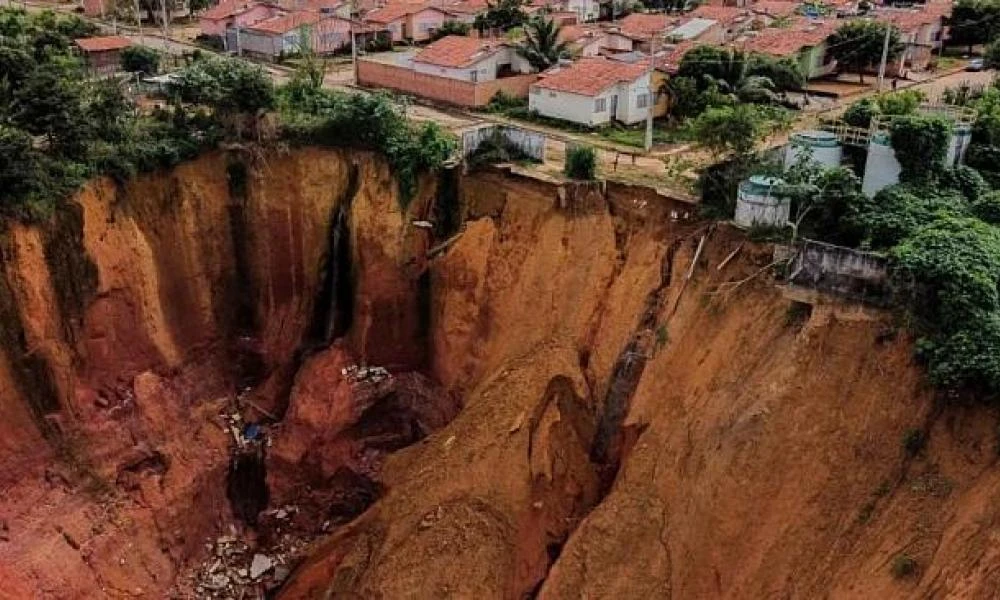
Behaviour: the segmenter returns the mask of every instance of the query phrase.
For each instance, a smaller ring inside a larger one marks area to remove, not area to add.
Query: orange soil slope
[[[745,279],[770,261],[770,255],[748,246],[722,270],[716,268],[741,241],[724,227],[710,233],[691,282],[683,283],[703,228],[664,226],[665,219],[638,219],[619,204],[592,200],[586,210],[559,209],[560,195],[543,185],[478,175],[479,189],[464,236],[434,264],[434,366],[440,381],[467,391],[465,408],[454,421],[427,439],[388,458],[384,479],[388,492],[369,511],[322,543],[285,589],[282,599],[330,597],[631,598],[995,597],[998,585],[996,543],[1000,489],[995,471],[997,414],[981,406],[938,408],[912,357],[912,345],[888,314],[819,300],[806,318],[765,276],[722,294],[720,283]],[[602,499],[601,472],[589,458],[616,359],[630,338],[649,356],[621,431],[621,470]],[[914,457],[905,454],[900,440],[911,428],[927,432],[929,445]],[[904,555],[915,559],[916,573],[897,579],[891,573],[893,561]],[[669,281],[652,323],[642,320],[656,287]]]
[[[67,209],[38,227],[12,226],[0,245],[0,448],[0,594],[20,598],[162,597],[186,561],[202,552],[204,539],[225,530],[230,511],[225,495],[229,439],[218,418],[248,374],[240,365],[248,361],[252,375],[271,375],[257,403],[280,413],[281,389],[291,385],[289,368],[311,322],[333,213],[353,186],[353,261],[366,263],[353,282],[363,298],[348,337],[368,340],[372,353],[401,364],[423,358],[410,343],[417,329],[415,281],[408,276],[405,252],[421,255],[428,241],[398,208],[396,185],[385,163],[370,154],[305,149],[257,156],[212,153],[167,172],[143,176],[120,187],[108,179],[90,182]],[[425,209],[434,187],[426,180],[410,206],[414,212]],[[371,317],[387,307],[402,314],[390,324]],[[231,167],[234,162],[249,166],[243,183]]]

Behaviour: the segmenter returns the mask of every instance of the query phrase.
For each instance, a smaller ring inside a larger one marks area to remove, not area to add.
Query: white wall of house
[[[577,14],[579,22],[583,22],[596,20],[600,14],[599,4],[597,0],[567,0],[566,5],[566,10]]]
[[[413,70],[421,73],[465,81],[481,82],[495,80],[499,65],[510,64],[514,71],[520,73],[531,73],[531,65],[512,48],[503,47],[497,52],[469,66],[458,68],[443,67],[413,60]]]
[[[618,51],[629,52],[634,49],[634,43],[632,39],[623,35],[616,33],[607,33],[603,38],[601,44],[602,48]]]
[[[633,124],[645,120],[651,107],[649,92],[649,74],[644,74],[636,80],[630,83],[613,85],[595,96],[588,96],[546,89],[538,86],[532,86],[529,95],[529,109],[537,112],[542,115],[591,126],[606,124],[612,120],[612,110],[615,110],[614,119],[629,124]]]

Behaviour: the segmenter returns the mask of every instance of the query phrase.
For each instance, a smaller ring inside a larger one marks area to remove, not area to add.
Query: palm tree
[[[528,21],[524,27],[524,38],[517,50],[520,55],[527,60],[533,68],[542,71],[557,63],[560,59],[570,56],[567,42],[559,40],[561,27],[552,20],[547,20],[542,17],[537,17]]]
[[[761,103],[769,103],[777,100],[777,96],[774,91],[774,83],[769,77],[751,74],[751,62],[745,52],[733,50],[723,54],[720,58],[720,62],[714,75],[705,75],[711,82],[715,83],[720,92],[732,95],[737,100],[742,102]]]

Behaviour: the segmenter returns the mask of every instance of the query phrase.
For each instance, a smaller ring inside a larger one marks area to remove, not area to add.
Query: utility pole
[[[169,40],[169,20],[167,6],[167,0],[161,0],[161,4],[163,23],[163,34],[165,39]]]
[[[653,115],[655,103],[655,96],[653,88],[653,79],[654,67],[656,56],[657,33],[653,33],[651,42],[649,66],[647,70],[648,83],[646,127],[644,148],[647,153],[651,151],[653,140]]]
[[[877,81],[876,92],[881,92],[883,85],[887,63],[890,39],[892,28],[891,22],[887,22],[885,28],[885,33],[882,52]]]
[[[353,81],[354,85],[358,85],[358,58],[356,42],[355,22],[360,16],[357,11],[357,0],[351,0],[350,25],[349,23],[351,40],[352,65]]]
[[[139,0],[134,0],[134,8],[140,41],[140,45],[145,45],[144,35],[143,30],[140,8]]]

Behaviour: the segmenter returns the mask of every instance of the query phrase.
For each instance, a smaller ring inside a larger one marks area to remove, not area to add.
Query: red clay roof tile
[[[119,50],[131,45],[131,41],[127,38],[118,36],[101,36],[76,39],[75,43],[79,48],[85,52],[97,52],[115,50]]]
[[[413,61],[444,67],[457,68],[466,66],[494,53],[501,48],[501,44],[477,38],[455,35],[449,35],[430,44],[414,57]]]
[[[556,67],[546,72],[534,85],[541,88],[593,97],[618,82],[632,82],[647,72],[647,61],[632,64],[600,58],[583,58],[568,66]]]

